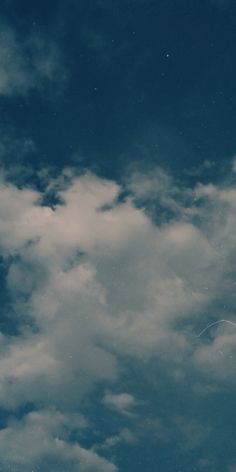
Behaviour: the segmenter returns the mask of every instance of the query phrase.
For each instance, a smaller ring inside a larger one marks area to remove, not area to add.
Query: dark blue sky
[[[148,160],[175,170],[192,167],[206,160],[221,161],[232,157],[236,148],[235,120],[236,102],[235,81],[236,77],[235,54],[236,29],[235,24],[236,7],[233,1],[228,6],[212,1],[160,1],[70,1],[32,2],[23,0],[6,2],[1,6],[2,16],[12,23],[21,38],[33,31],[49,35],[59,45],[67,70],[67,80],[59,98],[51,93],[43,97],[33,91],[27,99],[2,100],[1,107],[2,125],[17,128],[17,132],[33,138],[39,151],[39,158],[57,165],[71,162],[72,155],[79,154],[85,165],[95,166],[100,172],[110,176],[121,172],[131,160],[141,162]]]

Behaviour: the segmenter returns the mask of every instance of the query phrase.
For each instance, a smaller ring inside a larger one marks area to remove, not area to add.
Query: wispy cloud
[[[37,34],[33,32],[26,37],[22,38],[8,25],[1,23],[0,28],[0,95],[8,96],[19,95],[25,95],[32,90],[35,89],[42,92],[47,84],[51,82],[55,84],[64,82],[66,75],[65,68],[63,65],[58,48],[53,40],[43,35]]]

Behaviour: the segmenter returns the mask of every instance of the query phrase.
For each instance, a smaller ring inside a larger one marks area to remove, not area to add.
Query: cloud
[[[21,38],[11,27],[5,24],[1,24],[0,47],[0,95],[6,96],[21,95],[25,96],[29,92],[34,89],[39,91],[43,91],[44,87],[51,82],[55,84],[64,82],[66,75],[65,69],[63,66],[57,46],[51,39],[34,33],[25,38]]]
[[[107,392],[104,397],[103,400],[104,404],[111,408],[112,408],[116,409],[122,413],[124,413],[131,408],[136,405],[136,401],[133,395],[126,393],[114,394]]]
[[[172,419],[172,427],[176,433],[177,439],[182,449],[188,450],[192,450],[199,446],[209,435],[211,431],[211,428],[205,425],[203,425],[195,419],[191,419],[179,416],[177,416]],[[172,433],[173,435],[173,430]]]
[[[131,430],[127,428],[123,428],[117,435],[109,437],[108,436],[103,444],[96,445],[93,447],[97,450],[101,450],[114,448],[118,446],[123,443],[125,444],[132,445],[136,443],[138,439],[137,438]]]
[[[72,430],[80,429],[83,425],[83,421],[77,416],[66,416],[53,411],[37,411],[28,414],[20,420],[11,420],[6,428],[0,430],[0,450],[2,461],[2,465],[6,471],[8,467],[18,471],[28,471],[35,467],[40,468],[49,467],[51,471],[60,471],[69,470],[72,472],[114,472],[117,470],[115,466],[105,459],[100,457],[96,452],[81,447],[78,443],[74,444],[68,441],[68,427]]]
[[[114,465],[98,455],[93,448],[82,448],[78,434],[74,443],[64,434],[64,422],[67,431],[74,432],[70,417],[82,408],[82,403],[98,384],[104,391],[103,408],[126,412],[138,404],[133,396],[124,389],[119,393],[112,393],[111,385],[122,377],[124,359],[147,365],[153,358],[170,378],[184,378],[186,371],[195,370],[199,384],[206,374],[219,386],[224,382],[234,382],[235,373],[230,356],[234,356],[235,334],[229,326],[222,326],[200,338],[195,339],[209,317],[217,318],[224,299],[235,305],[233,287],[234,273],[236,192],[229,180],[218,184],[198,185],[194,188],[183,188],[161,169],[156,169],[151,176],[134,175],[125,183],[126,199],[120,199],[123,186],[88,173],[80,176],[68,171],[46,185],[46,190],[56,194],[57,200],[51,206],[44,203],[45,194],[33,189],[16,186],[2,175],[0,183],[0,249],[6,272],[7,289],[13,311],[19,325],[17,336],[9,336],[2,331],[0,341],[0,407],[13,413],[28,404],[34,405],[30,413],[11,421],[0,432],[0,464],[9,461],[26,470],[34,464],[58,456],[66,470],[116,470]],[[198,445],[200,426],[190,423]],[[33,446],[24,452],[24,445],[29,438]],[[182,419],[177,425],[189,434]],[[119,444],[120,435],[108,435],[116,439],[113,443]],[[5,447],[7,443],[17,445],[14,450]]]

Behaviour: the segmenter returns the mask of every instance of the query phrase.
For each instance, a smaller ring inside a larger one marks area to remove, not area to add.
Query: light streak
[[[210,324],[203,329],[196,337],[199,337],[206,331],[211,327],[220,323],[223,323],[224,322],[232,325],[236,327],[236,323],[233,322],[229,320],[225,319],[220,319],[222,320],[219,320]]]

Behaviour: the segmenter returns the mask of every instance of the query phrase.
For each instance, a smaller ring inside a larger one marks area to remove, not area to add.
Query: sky
[[[42,0],[2,0],[0,7],[0,410],[0,472],[236,472],[235,434],[236,358],[236,135],[235,130],[236,108],[236,3],[231,0]]]

